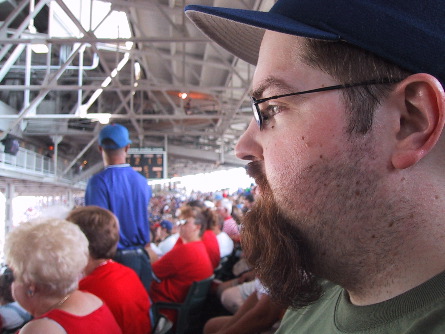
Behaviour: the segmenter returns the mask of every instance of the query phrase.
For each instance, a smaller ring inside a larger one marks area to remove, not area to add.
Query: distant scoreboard
[[[133,149],[129,149],[127,156],[127,161],[133,168],[135,170],[148,179],[161,179],[166,178],[167,174],[166,167],[166,152],[161,149],[151,148],[135,149],[131,148]]]

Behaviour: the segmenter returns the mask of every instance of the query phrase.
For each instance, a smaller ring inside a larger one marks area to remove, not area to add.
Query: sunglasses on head
[[[182,220],[178,220],[176,223],[177,226],[181,226],[186,224],[187,222],[187,220],[185,219],[180,219]]]

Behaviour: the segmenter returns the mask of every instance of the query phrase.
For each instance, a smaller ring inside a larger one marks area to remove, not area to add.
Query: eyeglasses
[[[273,96],[268,98],[256,99],[255,97],[251,97],[252,108],[255,120],[262,131],[265,118],[258,105],[267,101],[284,97],[292,96],[297,95],[302,95],[312,93],[349,88],[353,87],[370,85],[387,84],[399,83],[403,79],[382,78],[384,79],[376,79],[364,82],[347,84],[330,86],[309,90],[291,93]]]

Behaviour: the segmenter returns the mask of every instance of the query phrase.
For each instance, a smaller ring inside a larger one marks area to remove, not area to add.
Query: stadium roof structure
[[[185,5],[193,4],[261,10],[268,10],[275,0],[23,0],[0,0],[0,140],[9,137],[19,140],[21,149],[51,157],[58,178],[66,178],[75,168],[77,181],[86,179],[101,166],[101,158],[97,150],[97,135],[105,122],[121,123],[129,129],[134,148],[154,148],[166,152],[166,177],[180,176],[212,171],[223,168],[242,166],[246,163],[234,157],[234,146],[252,118],[251,108],[248,96],[254,67],[228,53],[203,35],[186,17],[183,10]],[[28,177],[10,172],[1,174],[17,182]]]

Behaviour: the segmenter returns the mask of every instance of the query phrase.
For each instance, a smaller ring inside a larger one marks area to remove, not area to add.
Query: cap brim
[[[231,53],[243,60],[251,64],[256,65],[258,59],[258,55],[261,43],[265,30],[270,30],[288,34],[311,38],[327,40],[339,40],[340,36],[301,23],[276,13],[227,8],[212,7],[195,5],[187,5],[185,9],[186,14],[189,18],[204,34]]]

